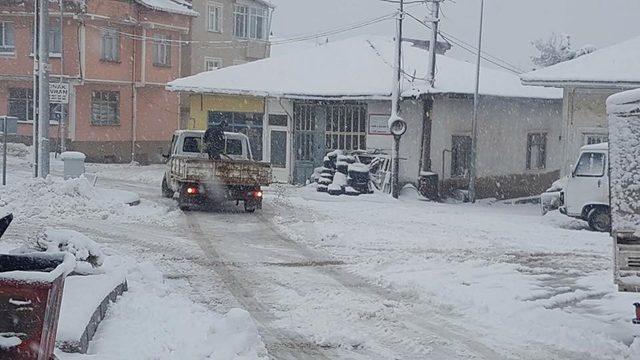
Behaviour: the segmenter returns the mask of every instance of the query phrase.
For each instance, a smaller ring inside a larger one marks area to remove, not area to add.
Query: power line
[[[516,66],[496,56],[490,54],[484,51],[481,51],[482,59],[497,66],[501,68],[517,74],[520,74],[524,72]],[[438,33],[442,38],[458,46],[464,50],[476,55],[479,50],[474,46],[469,44],[453,35],[440,30]],[[432,29],[430,25],[426,23],[410,13],[407,12],[406,14],[417,22],[429,29]]]

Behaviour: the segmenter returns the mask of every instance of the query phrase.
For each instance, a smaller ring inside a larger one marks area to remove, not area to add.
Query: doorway
[[[289,120],[287,115],[279,115],[269,114],[269,121],[268,131],[269,137],[269,158],[272,168],[274,182],[285,183],[290,182],[290,163],[291,145],[289,139],[289,127],[288,129]]]

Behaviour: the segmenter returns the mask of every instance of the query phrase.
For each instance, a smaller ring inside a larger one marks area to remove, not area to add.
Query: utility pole
[[[479,97],[480,70],[481,60],[483,24],[484,0],[481,0],[480,18],[477,55],[476,68],[476,76],[473,111],[472,128],[472,134],[471,155],[469,171],[470,175],[469,188],[468,190],[469,194],[469,199],[472,203],[476,201],[476,189],[477,167],[477,153],[478,119]]]
[[[406,122],[400,117],[401,109],[401,100],[402,64],[402,45],[403,29],[404,7],[404,0],[400,0],[399,5],[399,9],[397,21],[397,27],[394,70],[392,98],[392,113],[388,123],[390,131],[394,138],[393,162],[392,173],[392,196],[397,199],[399,196],[399,161],[400,139],[407,129]]]
[[[49,70],[50,72],[49,57],[49,0],[39,0],[40,13],[39,20],[39,41],[38,48],[39,56],[38,77],[39,81],[38,102],[38,116],[39,120],[38,125],[38,176],[45,179],[49,174],[49,120],[50,116],[49,101]]]
[[[38,69],[39,65],[38,46],[38,38],[39,30],[38,32],[39,12],[39,0],[34,0],[33,37],[33,75],[32,104],[32,134],[33,156],[34,154],[33,163],[34,165],[33,170],[33,174],[36,179],[38,176],[38,139],[39,135],[38,130]]]
[[[440,0],[430,0],[432,8],[431,9],[431,19],[427,19],[432,23],[432,35],[430,45],[430,52],[429,57],[427,78],[432,88],[435,82],[436,55],[437,46],[438,30],[439,22]]]

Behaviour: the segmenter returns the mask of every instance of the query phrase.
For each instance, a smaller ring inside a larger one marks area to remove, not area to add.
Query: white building
[[[562,133],[563,146],[562,173],[566,174],[570,166],[575,162],[581,147],[585,145],[607,142],[608,134],[606,110],[606,99],[611,95],[621,91],[640,87],[640,68],[639,64],[640,52],[640,37],[632,39],[578,58],[539,70],[528,73],[521,76],[522,83],[526,85],[555,87],[564,89]]]
[[[191,114],[195,125],[202,116],[206,96],[236,97],[264,101],[262,136],[264,159],[276,164],[280,180],[301,183],[320,165],[326,152],[335,149],[380,151],[390,153],[392,139],[386,127],[391,107],[394,44],[392,39],[377,37],[356,37],[277,57],[179,79],[169,84],[169,89],[192,94]],[[483,67],[481,74],[478,159],[479,193],[481,197],[516,197],[540,192],[559,176],[561,143],[560,138],[561,94],[559,90],[523,86],[516,75]],[[402,139],[400,180],[404,183],[417,183],[422,174],[436,172],[445,190],[467,187],[475,65],[441,55],[437,57],[436,83],[432,88],[425,79],[428,54],[426,50],[404,43],[403,64],[402,116],[408,121],[409,131]],[[216,116],[231,116],[209,109],[206,123],[216,123]]]

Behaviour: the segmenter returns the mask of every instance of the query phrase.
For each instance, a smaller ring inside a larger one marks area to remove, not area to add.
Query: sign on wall
[[[371,114],[369,117],[369,134],[378,135],[390,135],[388,124],[389,119],[391,115],[379,115]]]
[[[69,100],[69,83],[49,83],[49,101],[52,103],[57,103],[68,104]]]

